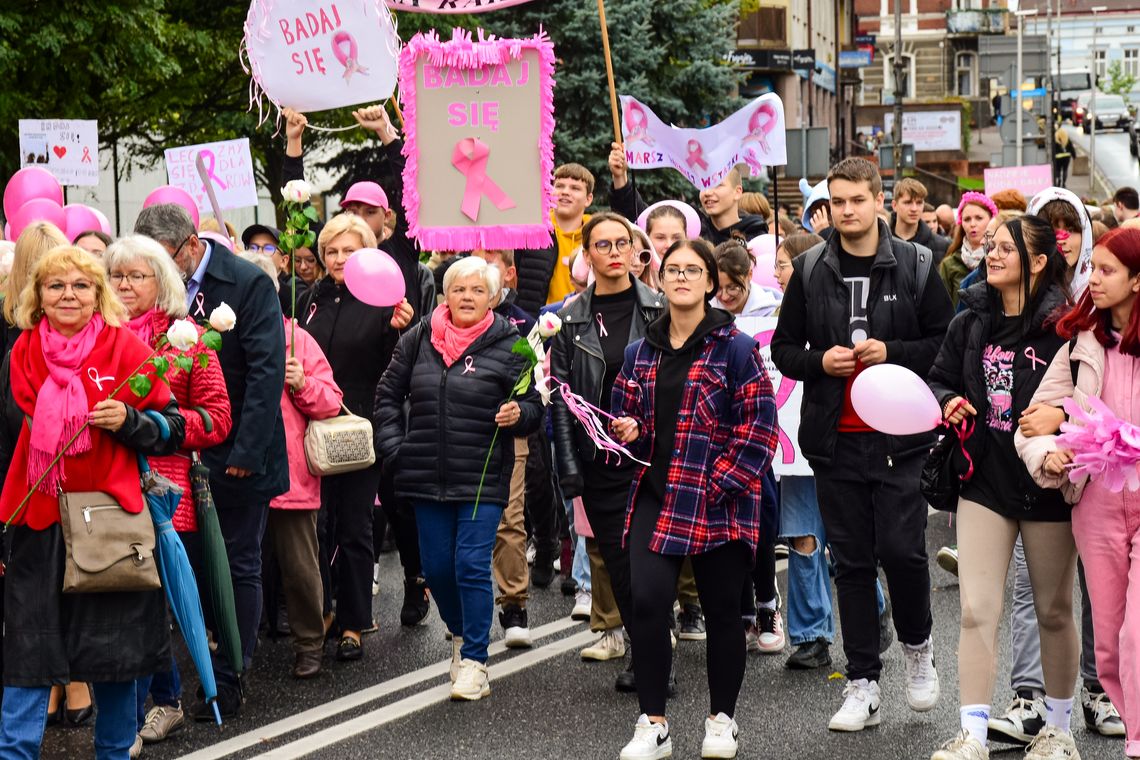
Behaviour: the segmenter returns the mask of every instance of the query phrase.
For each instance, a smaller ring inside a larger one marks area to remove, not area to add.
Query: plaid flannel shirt
[[[649,545],[655,553],[684,556],[703,553],[734,540],[744,541],[755,552],[760,533],[761,476],[770,466],[778,440],[777,412],[772,386],[755,341],[729,324],[709,334],[699,356],[690,367],[677,416],[674,449],[669,466],[664,503]],[[655,387],[661,352],[642,339],[627,347],[623,368],[613,386],[612,407],[615,415],[632,417],[638,422],[640,435],[630,450],[641,459],[649,458],[654,443]],[[633,483],[624,536],[628,536],[630,518],[646,468],[640,468]]]

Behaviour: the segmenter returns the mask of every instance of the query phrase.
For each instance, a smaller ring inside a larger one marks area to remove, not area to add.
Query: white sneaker
[[[847,682],[844,691],[844,703],[836,714],[831,718],[828,728],[834,731],[853,732],[862,731],[865,727],[879,725],[881,718],[880,711],[880,689],[877,682],[864,679]]]
[[[372,596],[378,596],[380,589],[379,576],[380,578],[380,566],[378,562],[374,563],[372,583]]]
[[[457,677],[449,694],[452,701],[476,701],[490,694],[489,680],[486,665],[469,659],[463,659],[460,663]]]
[[[947,742],[931,756],[931,760],[989,760],[989,750],[977,740],[967,730],[962,729],[955,738]]]
[[[449,673],[451,684],[456,683],[459,672],[462,659],[461,654],[461,650],[463,643],[463,638],[456,636],[452,636],[451,641],[453,650]]]
[[[934,661],[933,639],[929,639],[917,649],[904,644],[902,646],[907,677],[907,700],[911,709],[917,712],[925,712],[931,710],[937,704],[940,693],[939,680]]]
[[[578,621],[587,621],[591,618],[592,602],[592,596],[589,590],[580,589],[575,596],[574,606],[571,613],[571,619]]]
[[[1104,692],[1093,693],[1086,687],[1081,687],[1080,698],[1086,728],[1104,736],[1125,736],[1124,724],[1117,709]]]
[[[990,742],[997,742],[1024,745],[1029,744],[1045,725],[1046,710],[1043,698],[1034,698],[1031,691],[1023,690],[1014,697],[1005,715],[991,717],[988,722],[988,737]]]
[[[735,758],[738,750],[738,740],[739,728],[734,719],[722,713],[718,713],[715,718],[705,718],[705,736],[702,743],[701,758]]]
[[[636,723],[634,735],[630,742],[623,747],[620,754],[620,760],[658,760],[672,757],[672,745],[667,724],[652,723],[646,714],[642,714]]]
[[[1080,760],[1080,755],[1077,749],[1071,732],[1065,731],[1055,726],[1046,725],[1027,747],[1025,756],[1025,760]]]
[[[129,749],[129,756],[130,760],[136,760],[141,757],[143,751],[144,741],[140,735],[136,734],[136,738]]]
[[[622,629],[618,627],[604,632],[595,643],[581,651],[580,655],[583,660],[604,661],[624,657],[626,649]]]

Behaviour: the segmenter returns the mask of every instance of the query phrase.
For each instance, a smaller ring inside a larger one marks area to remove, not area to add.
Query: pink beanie
[[[963,194],[957,209],[956,219],[957,224],[961,225],[963,211],[966,205],[973,204],[981,206],[985,208],[989,211],[991,217],[997,216],[999,211],[995,203],[986,194],[972,191]]]

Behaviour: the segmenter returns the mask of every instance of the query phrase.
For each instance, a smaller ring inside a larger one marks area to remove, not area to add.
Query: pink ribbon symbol
[[[219,177],[215,174],[216,156],[212,150],[207,149],[200,151],[203,158],[203,162],[206,167],[207,176],[222,190],[228,189],[226,183]]]
[[[317,304],[310,304],[308,315],[305,321],[305,324],[309,324],[317,311]]]
[[[770,147],[765,137],[776,125],[778,119],[774,105],[768,103],[761,103],[749,119],[749,133],[743,141],[745,143],[752,141],[758,142],[763,152],[770,153]]]
[[[485,194],[499,210],[514,208],[516,204],[496,183],[487,176],[486,169],[490,150],[488,146],[477,138],[464,138],[457,142],[453,151],[452,165],[467,178],[461,208],[463,214],[473,221],[477,221],[480,209],[481,197]]]
[[[89,147],[84,147],[82,156],[81,161],[83,163],[91,163],[92,159],[90,154]]]
[[[469,355],[470,356],[465,357],[465,368],[461,374],[461,375],[474,374],[475,372],[474,361],[473,357]]]
[[[1026,347],[1023,352],[1024,356],[1031,361],[1031,370],[1036,370],[1036,364],[1040,363],[1042,366],[1046,366],[1047,362],[1038,358],[1033,347]]]
[[[708,171],[708,165],[703,156],[703,147],[696,139],[688,141],[687,145],[688,151],[688,155],[686,159],[686,164],[691,168],[697,165],[704,170]]]
[[[627,143],[641,141],[650,146],[654,144],[653,140],[648,134],[648,119],[643,109],[638,103],[631,101],[626,105],[626,125],[629,131],[626,136]]]
[[[205,316],[204,305],[204,293],[200,292],[195,295],[195,316]]]
[[[103,382],[111,382],[115,380],[114,376],[100,376],[96,368],[90,367],[87,372],[89,378],[97,387],[99,391],[103,391]]]
[[[608,337],[609,334],[607,330],[604,325],[603,318],[601,313],[596,313],[596,319],[599,329],[599,337]]]
[[[350,33],[342,31],[335,34],[332,39],[332,48],[334,57],[344,66],[345,70],[343,77],[349,83],[352,75],[356,73],[367,76],[369,70],[359,64],[357,43]]]

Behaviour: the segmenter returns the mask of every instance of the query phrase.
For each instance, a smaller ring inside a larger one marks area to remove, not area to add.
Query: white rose
[[[233,329],[236,324],[236,315],[232,308],[223,301],[210,313],[208,321],[209,325],[215,330],[220,333],[227,332]]]
[[[560,331],[562,325],[562,321],[554,312],[541,315],[536,324],[540,336],[545,339],[553,336]]]
[[[284,200],[297,203],[303,203],[309,201],[311,194],[311,187],[305,180],[290,180],[282,190],[282,195]]]
[[[166,333],[166,337],[169,343],[176,349],[183,352],[190,350],[198,343],[199,336],[197,324],[188,319],[182,319],[172,322]]]

